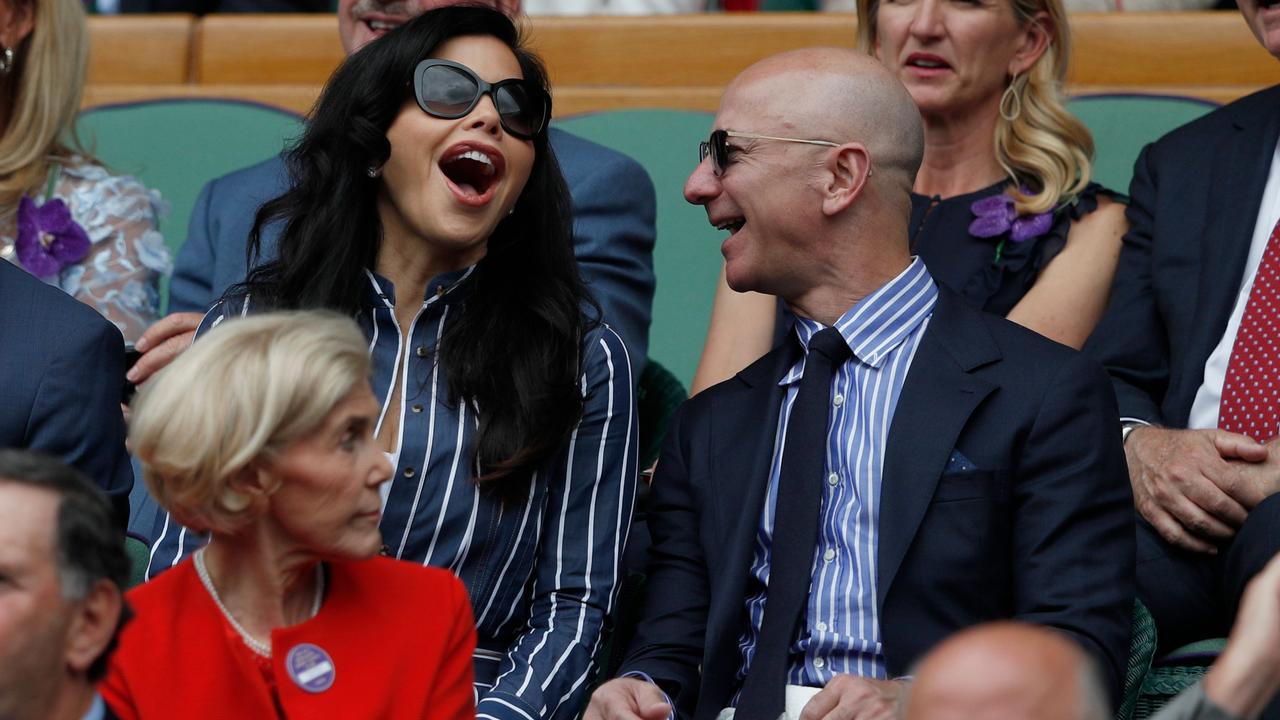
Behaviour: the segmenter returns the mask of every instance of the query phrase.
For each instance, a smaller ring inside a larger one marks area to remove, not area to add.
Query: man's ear
[[[65,658],[66,665],[73,674],[83,676],[109,645],[117,628],[123,608],[122,591],[110,580],[100,578],[90,589],[86,597],[76,603],[76,607],[68,631]]]
[[[861,194],[871,173],[871,158],[865,146],[860,143],[853,142],[844,144],[834,149],[830,154],[825,165],[827,183],[824,189],[823,211],[826,216],[834,216],[848,208]]]

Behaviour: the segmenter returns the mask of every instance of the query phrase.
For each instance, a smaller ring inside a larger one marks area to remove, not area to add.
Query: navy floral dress
[[[1025,234],[1016,233],[1014,228],[990,237],[975,235],[970,229],[980,217],[980,211],[996,202],[1009,185],[1007,180],[974,192],[944,199],[913,193],[910,230],[912,253],[921,257],[935,280],[961,295],[974,307],[1002,316],[1007,315],[1031,288],[1041,271],[1065,246],[1071,224],[1097,209],[1099,195],[1122,201],[1123,197],[1091,182],[1079,195],[1061,202],[1040,227],[1029,228]]]

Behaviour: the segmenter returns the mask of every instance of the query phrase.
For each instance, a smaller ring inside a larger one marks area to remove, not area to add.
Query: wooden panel
[[[309,112],[321,89],[320,85],[209,85],[167,84],[163,85],[100,85],[87,87],[82,108],[172,97],[230,98],[257,102],[302,114]],[[658,108],[715,112],[719,101],[720,88],[699,87],[652,88],[571,86],[558,89],[555,95],[556,117],[561,118],[588,113],[620,109]],[[1073,94],[1122,93],[1168,94],[1200,98],[1224,103],[1263,88],[1263,86],[1158,86],[1079,85],[1067,88]]]
[[[178,14],[95,16],[89,18],[90,47],[87,84],[139,84],[146,85],[187,82],[190,78],[190,47],[196,22],[194,16]]]
[[[1073,61],[1068,81],[1098,85],[1231,85],[1266,86],[1280,82],[1280,64],[1261,47],[1237,11],[1175,13],[1077,14],[1070,17],[1073,33]]]
[[[182,98],[224,98],[256,102],[304,115],[309,112],[320,91],[320,86],[270,85],[214,85],[208,86],[184,84],[172,85],[103,85],[87,87],[82,103],[82,109],[107,105],[159,99]]]
[[[205,16],[197,31],[195,46],[195,80],[201,84],[290,85],[324,84],[344,57],[337,33],[336,15],[289,15],[229,14]]]
[[[856,21],[852,14],[792,13],[728,14],[636,17],[537,18],[531,22],[531,44],[547,63],[555,85],[723,86],[747,66],[760,59],[790,49],[820,45],[854,46]]]

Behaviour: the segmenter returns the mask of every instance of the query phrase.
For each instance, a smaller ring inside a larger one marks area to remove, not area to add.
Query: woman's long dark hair
[[[470,286],[458,320],[448,326],[439,349],[453,402],[473,401],[480,410],[476,449],[481,475],[477,481],[506,495],[523,495],[521,484],[496,480],[527,480],[531,472],[564,442],[582,414],[582,398],[577,384],[582,337],[587,328],[582,309],[594,306],[581,283],[572,249],[569,195],[545,131],[533,139],[536,154],[529,179],[511,214],[502,220],[488,240],[486,254],[468,280]],[[409,96],[414,67],[448,39],[471,35],[493,36],[506,44],[517,58],[524,78],[548,90],[547,75],[539,59],[524,48],[519,32],[507,16],[485,7],[453,6],[427,12],[356,52],[335,72],[314,109],[303,136],[286,155],[293,188],[260,208],[249,242],[249,267],[254,267],[262,249],[263,227],[283,222],[278,259],[256,268],[232,293],[251,295],[254,302],[281,308],[328,308],[354,315],[361,310],[367,288],[366,268],[374,268],[383,234],[376,201],[380,182],[367,176],[369,167],[381,167],[391,154],[386,132]]]

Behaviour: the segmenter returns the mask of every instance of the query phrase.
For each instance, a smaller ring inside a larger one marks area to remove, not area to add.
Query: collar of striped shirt
[[[472,283],[465,282],[472,277],[476,264],[467,267],[437,275],[429,281],[423,299],[424,306],[439,302],[453,302],[463,298]],[[366,268],[365,273],[369,280],[365,295],[366,307],[394,307],[396,303],[394,284],[387,278]]]
[[[880,368],[893,350],[914,333],[921,323],[930,316],[937,296],[937,287],[920,258],[915,257],[905,270],[857,303],[843,314],[834,325],[850,347],[853,358],[872,367]],[[778,383],[783,386],[798,383],[802,376],[810,338],[825,327],[820,323],[797,315],[795,327],[796,334],[805,354]]]

